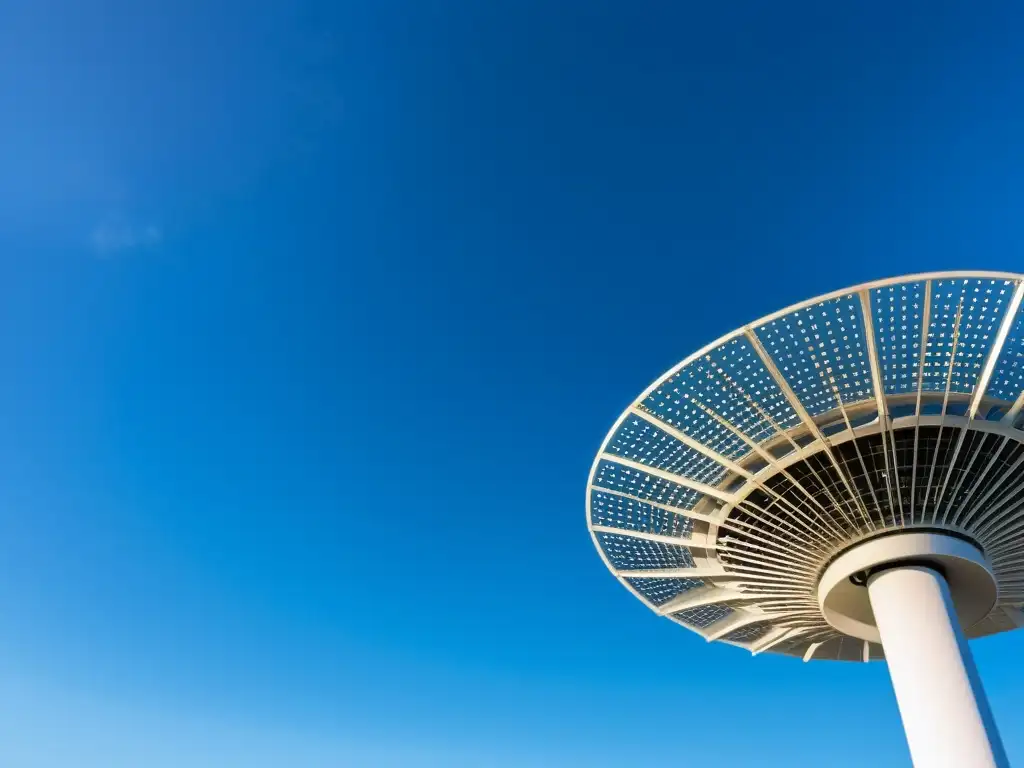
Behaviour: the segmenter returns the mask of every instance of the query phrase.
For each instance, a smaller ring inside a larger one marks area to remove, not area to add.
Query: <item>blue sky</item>
[[[712,645],[652,614],[608,576],[585,531],[584,488],[591,459],[613,419],[657,374],[730,328],[803,298],[869,279],[928,269],[1024,269],[1023,15],[1008,4],[737,4],[533,2],[222,3],[34,2],[0,9],[0,606],[0,764],[20,768],[341,766],[418,768],[659,765],[821,766],[827,748],[830,766],[905,766],[907,755],[884,665],[803,664]],[[1023,640],[1011,633],[974,646],[1011,759],[1024,760]]]

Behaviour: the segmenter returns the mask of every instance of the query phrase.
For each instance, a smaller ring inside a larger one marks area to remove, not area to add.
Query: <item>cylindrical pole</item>
[[[913,565],[888,569],[872,575],[868,582],[869,597],[882,642],[914,766],[918,768],[1008,768],[1008,762],[967,644],[954,611],[947,583],[941,574],[926,566]]]

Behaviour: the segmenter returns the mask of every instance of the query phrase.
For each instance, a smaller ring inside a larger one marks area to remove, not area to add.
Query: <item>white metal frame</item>
[[[867,588],[886,652],[888,664],[913,762],[919,768],[940,768],[944,766],[970,766],[974,768],[1009,768],[1009,763],[966,640],[962,632],[946,580],[939,572],[929,567],[911,566],[886,570],[870,578]]]
[[[615,576],[658,613],[670,617],[688,603],[685,591],[659,606],[647,599],[627,580],[681,578],[704,581],[702,601],[727,605],[733,610],[725,627],[772,620],[779,623],[759,637],[738,643],[754,652],[781,651],[806,658],[877,658],[881,654],[866,648],[835,650],[837,635],[823,620],[812,596],[823,563],[855,540],[906,525],[902,483],[892,481],[910,470],[910,503],[919,491],[934,508],[933,526],[970,533],[984,544],[1000,582],[1001,600],[992,622],[972,630],[973,635],[991,633],[998,618],[1015,627],[1005,611],[1019,613],[1024,600],[1024,554],[1012,542],[1024,529],[1024,512],[1013,503],[1013,494],[1024,489],[1008,477],[982,494],[972,486],[966,501],[953,507],[961,486],[953,480],[952,469],[961,453],[971,462],[969,434],[996,434],[1015,443],[1024,439],[1012,422],[1024,407],[1024,391],[1008,407],[1000,423],[976,418],[981,409],[992,404],[985,394],[1024,296],[1024,275],[1002,272],[933,272],[870,282],[797,303],[732,331],[689,356],[650,385],[615,422],[593,464],[587,491],[588,527],[602,559]],[[741,337],[748,342],[799,421],[783,430],[752,394],[733,383],[748,410],[772,426],[774,436],[756,443],[709,403],[690,402],[750,452],[740,460],[730,458],[642,407],[649,396],[690,365]],[[859,306],[872,385],[871,398],[844,404],[839,381],[826,360],[819,384],[833,394],[835,409],[812,417],[755,330],[804,309],[849,297]],[[954,346],[944,369],[945,391],[926,391],[924,375],[928,362],[931,309],[937,283],[949,281],[1004,281],[1013,287],[971,395],[951,390],[969,283],[963,283],[954,320]],[[877,343],[871,292],[911,284],[922,285],[919,354],[907,363],[916,367],[917,391],[887,396]],[[676,442],[722,467],[725,473],[719,483],[704,483],[607,450],[627,417],[649,423]],[[688,539],[592,524],[590,501],[592,491],[685,516],[696,526]],[[957,431],[953,461],[940,477],[934,465],[926,477],[917,477],[917,437],[913,467],[898,467],[895,434],[910,427],[916,435],[922,425]],[[693,557],[694,568],[617,568],[609,561],[598,536],[612,533],[669,547],[684,545]],[[835,448],[856,437],[881,433],[886,470],[885,484],[862,498],[835,457]],[[684,509],[596,483],[601,461],[699,493],[703,500],[693,509]],[[825,505],[788,473],[787,467],[818,454],[838,473],[844,486]],[[799,504],[774,494],[766,481],[779,474],[791,480],[803,499]],[[774,510],[755,506],[747,497],[756,489],[772,497]],[[707,638],[732,642],[721,626],[697,630]],[[913,416],[892,416],[895,403],[914,404]],[[900,510],[898,518],[884,519],[876,514],[883,504]],[[924,414],[921,408],[941,397],[941,414]],[[730,549],[730,533],[744,536],[744,550]],[[951,405],[967,402],[967,416],[946,413]],[[872,423],[857,423],[869,407],[878,415]],[[733,510],[747,513],[754,524],[734,518]],[[779,456],[772,446],[787,444],[791,452]],[[825,433],[830,421],[841,424],[840,432]],[[984,477],[994,468],[994,455],[981,473]],[[859,531],[852,539],[847,528]]]

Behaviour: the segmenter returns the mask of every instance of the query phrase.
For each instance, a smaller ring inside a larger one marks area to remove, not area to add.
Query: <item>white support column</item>
[[[945,578],[928,566],[904,566],[882,571],[870,577],[868,587],[870,601],[881,638],[913,762],[915,768],[1008,768],[1008,762],[966,641],[960,629]]]

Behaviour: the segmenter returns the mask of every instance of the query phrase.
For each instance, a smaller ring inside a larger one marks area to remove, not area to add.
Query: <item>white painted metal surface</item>
[[[882,642],[865,584],[866,575],[879,568],[902,562],[926,562],[941,570],[948,585],[961,626],[973,626],[991,613],[997,601],[997,584],[990,565],[976,546],[959,538],[935,532],[911,531],[871,538],[849,549],[833,561],[821,576],[818,585],[818,603],[825,620],[843,634],[877,645]]]
[[[998,600],[981,620],[964,630],[970,638],[1013,629],[1024,608],[1024,421],[1024,276],[1009,273],[953,272],[909,276],[860,285],[803,302],[739,328],[693,354],[648,387],[618,418],[594,461],[587,489],[588,526],[601,557],[617,579],[659,614],[703,635],[760,653],[779,653],[810,659],[863,661],[884,658],[880,647],[851,638],[824,618],[816,593],[821,574],[841,553],[870,538],[898,531],[949,531],[973,542],[983,552],[998,587]],[[701,590],[695,604],[685,600],[689,590]]]
[[[947,584],[939,573],[929,567],[911,566],[885,570],[871,577],[867,588],[886,652],[886,657],[915,768],[1008,768],[1008,763],[966,640],[959,628]]]

